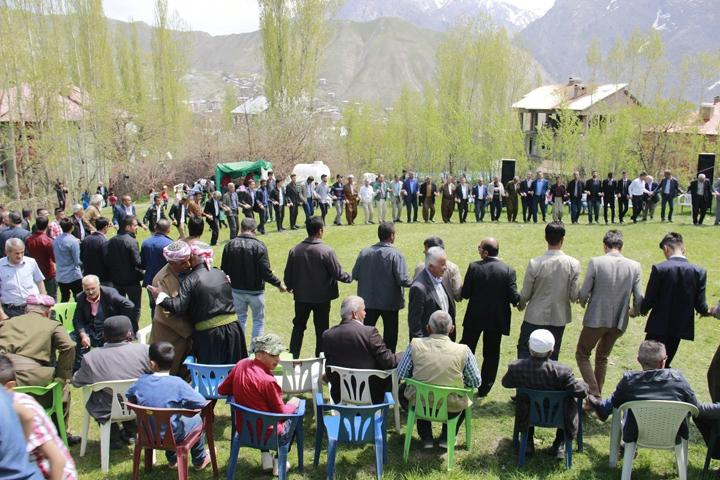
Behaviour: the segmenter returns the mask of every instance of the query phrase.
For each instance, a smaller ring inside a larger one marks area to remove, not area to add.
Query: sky
[[[257,0],[168,0],[169,11],[176,10],[179,14],[189,25],[192,30],[203,31],[215,35],[222,35],[249,32],[258,30],[259,12]],[[143,21],[149,24],[153,24],[153,13],[155,1],[150,0],[103,0],[104,9],[107,17],[124,21],[128,21],[131,17],[137,21]],[[551,7],[555,0],[503,0],[521,8],[537,8],[541,6]]]

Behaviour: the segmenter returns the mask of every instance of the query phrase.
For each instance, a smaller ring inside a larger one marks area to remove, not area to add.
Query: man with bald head
[[[499,260],[499,243],[494,237],[485,237],[478,247],[481,260],[470,264],[463,283],[462,297],[469,300],[463,324],[463,334],[460,343],[467,345],[474,354],[481,334],[483,335],[483,360],[481,372],[482,384],[478,390],[478,396],[486,397],[495,382],[500,359],[500,348],[502,337],[510,334],[511,312],[510,305],[517,306],[520,297],[516,285],[516,271]]]

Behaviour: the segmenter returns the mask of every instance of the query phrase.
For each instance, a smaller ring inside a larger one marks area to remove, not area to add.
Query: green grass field
[[[602,424],[593,415],[585,414],[584,431],[585,453],[573,455],[573,468],[566,472],[563,462],[549,458],[540,451],[528,459],[523,469],[517,469],[517,454],[511,447],[514,411],[510,396],[514,392],[503,388],[499,382],[505,366],[516,357],[516,343],[523,314],[514,310],[511,336],[503,339],[501,365],[497,383],[485,401],[475,400],[472,423],[472,443],[466,446],[463,427],[456,452],[454,470],[449,474],[441,456],[445,450],[423,450],[415,432],[408,463],[402,459],[406,415],[402,413],[402,434],[388,429],[389,462],[385,470],[385,478],[418,478],[605,479],[620,478],[620,469],[608,469],[610,422]],[[477,245],[484,236],[495,236],[499,241],[501,259],[516,269],[520,289],[528,260],[545,252],[544,224],[507,224],[504,214],[501,223],[459,224],[443,224],[437,211],[438,223],[398,224],[395,246],[405,255],[410,270],[424,259],[422,242],[428,236],[437,235],[444,239],[449,259],[459,266],[464,276],[468,263],[478,259]],[[689,260],[708,269],[707,298],[709,304],[715,304],[720,296],[720,266],[716,260],[720,228],[712,226],[713,217],[706,218],[707,226],[693,227],[688,208],[682,215],[676,210],[675,224],[659,223],[659,207],[654,221],[621,226],[625,241],[624,255],[642,263],[644,285],[654,264],[665,260],[658,244],[663,235],[672,229],[684,235]],[[701,402],[710,402],[706,381],[706,370],[720,340],[720,327],[714,318],[696,319],[695,342],[682,341],[673,365],[685,374]],[[79,458],[79,445],[71,448],[81,479],[130,478],[132,471],[132,448],[111,452],[109,474],[103,474],[100,468],[99,428],[93,423],[86,457]],[[327,227],[323,241],[336,250],[344,270],[351,271],[358,253],[365,247],[377,242],[377,226],[364,226],[361,213],[357,226]],[[638,345],[643,339],[645,318],[631,319],[627,332],[618,341],[611,355],[604,395],[609,395],[625,370],[640,369],[635,359]],[[585,216],[579,225],[569,225],[563,251],[581,261],[583,280],[589,258],[603,254],[602,237],[608,228],[603,225],[587,225]],[[266,332],[279,334],[285,343],[290,341],[293,314],[293,297],[270,286],[266,292]],[[371,445],[357,447],[342,445],[337,452],[336,478],[374,478],[374,451]],[[642,449],[634,463],[633,479],[676,478],[673,452]],[[294,445],[289,457],[292,465],[288,478],[323,479],[326,475],[325,443],[318,468],[313,466],[315,427],[310,407],[305,418],[304,473],[297,472],[297,450]],[[261,239],[268,247],[272,267],[281,279],[288,250],[306,237],[304,230],[277,232],[273,224]],[[231,434],[229,408],[220,402],[216,408],[215,439],[221,477],[226,476]],[[582,323],[583,308],[573,305],[573,321],[566,329],[560,360],[571,366],[579,376],[573,354]],[[268,478],[261,468],[259,451],[242,449],[235,477],[241,479]],[[689,478],[700,478],[706,449],[701,437],[693,425],[689,453]],[[70,430],[75,434],[82,433],[82,391],[74,389]],[[164,455],[160,453],[152,475],[140,474],[140,478],[177,479],[177,472],[168,468]],[[331,326],[339,322],[340,299],[356,292],[356,284],[340,284],[340,298],[332,305]],[[539,429],[536,433],[536,447],[540,450],[552,442],[555,432]],[[309,324],[301,355],[308,357],[314,353],[314,329]],[[399,349],[407,345],[407,309],[400,314]],[[229,231],[222,228],[215,263],[218,267],[221,253]],[[467,301],[457,304],[457,324],[460,331]],[[141,327],[150,324],[149,310],[144,296]],[[201,472],[190,471],[190,478],[212,478],[211,468]],[[149,235],[141,230],[137,238],[141,242]],[[141,205],[138,210],[143,215],[147,205]],[[210,241],[207,230],[203,238]],[[471,211],[468,221],[475,220]],[[328,224],[335,214],[329,213]],[[481,361],[480,346],[476,353]]]

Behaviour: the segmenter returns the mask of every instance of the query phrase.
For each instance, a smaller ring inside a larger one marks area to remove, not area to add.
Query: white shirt
[[[429,270],[426,269],[427,273],[433,282],[434,287],[437,294],[440,300],[440,306],[442,311],[449,313],[449,303],[447,294],[443,286],[442,281],[442,277],[439,279],[433,277]]]
[[[369,203],[373,201],[374,195],[374,190],[372,186],[370,185],[365,186],[365,185],[360,188],[359,193],[360,197],[364,204],[365,203]]]
[[[638,178],[633,180],[629,187],[628,191],[629,195],[634,196],[641,196],[645,193],[652,193],[646,189],[644,181]]]

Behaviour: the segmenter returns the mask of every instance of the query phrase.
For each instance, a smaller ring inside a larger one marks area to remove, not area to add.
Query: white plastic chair
[[[684,206],[692,207],[692,198],[691,194],[685,193],[687,194],[681,194],[678,198],[678,204],[681,208],[681,214]]]
[[[636,442],[625,444],[625,449],[622,472],[622,480],[630,480],[633,461],[637,447],[670,450],[675,452],[678,473],[680,480],[687,480],[688,439],[683,439],[677,446],[675,442],[681,424],[687,420],[688,415],[697,416],[698,408],[689,403],[674,401],[649,400],[628,402],[613,410],[612,421],[610,455],[610,467],[616,467],[624,422],[625,413],[631,409],[638,427],[638,437]]]
[[[279,365],[282,369],[281,375],[277,377],[282,390],[284,394],[311,393],[314,405],[313,412],[315,416],[317,409],[316,393],[323,393],[322,382],[322,376],[325,358],[319,357],[313,358],[286,360],[280,360]]]
[[[360,405],[372,405],[369,383],[369,379],[374,376],[384,379],[392,376],[392,393],[395,403],[393,407],[394,411],[396,432],[400,432],[400,424],[399,395],[398,391],[399,385],[396,369],[386,371],[382,370],[366,369],[351,369],[334,366],[328,366],[331,372],[339,374],[340,382],[341,404]]]
[[[105,389],[112,390],[112,403],[110,420],[104,424],[100,424],[101,460],[102,472],[107,473],[109,469],[109,461],[110,431],[112,423],[133,420],[137,417],[134,412],[126,407],[123,403],[126,399],[126,392],[138,379],[99,382],[83,387],[84,404],[86,405],[89,400],[92,393]],[[91,417],[86,407],[84,414],[83,421],[83,429],[80,453],[81,458],[85,455],[87,445],[88,433]]]
[[[137,331],[137,336],[139,343],[143,344],[147,344],[152,329],[152,325],[148,325],[148,326],[141,329]]]

